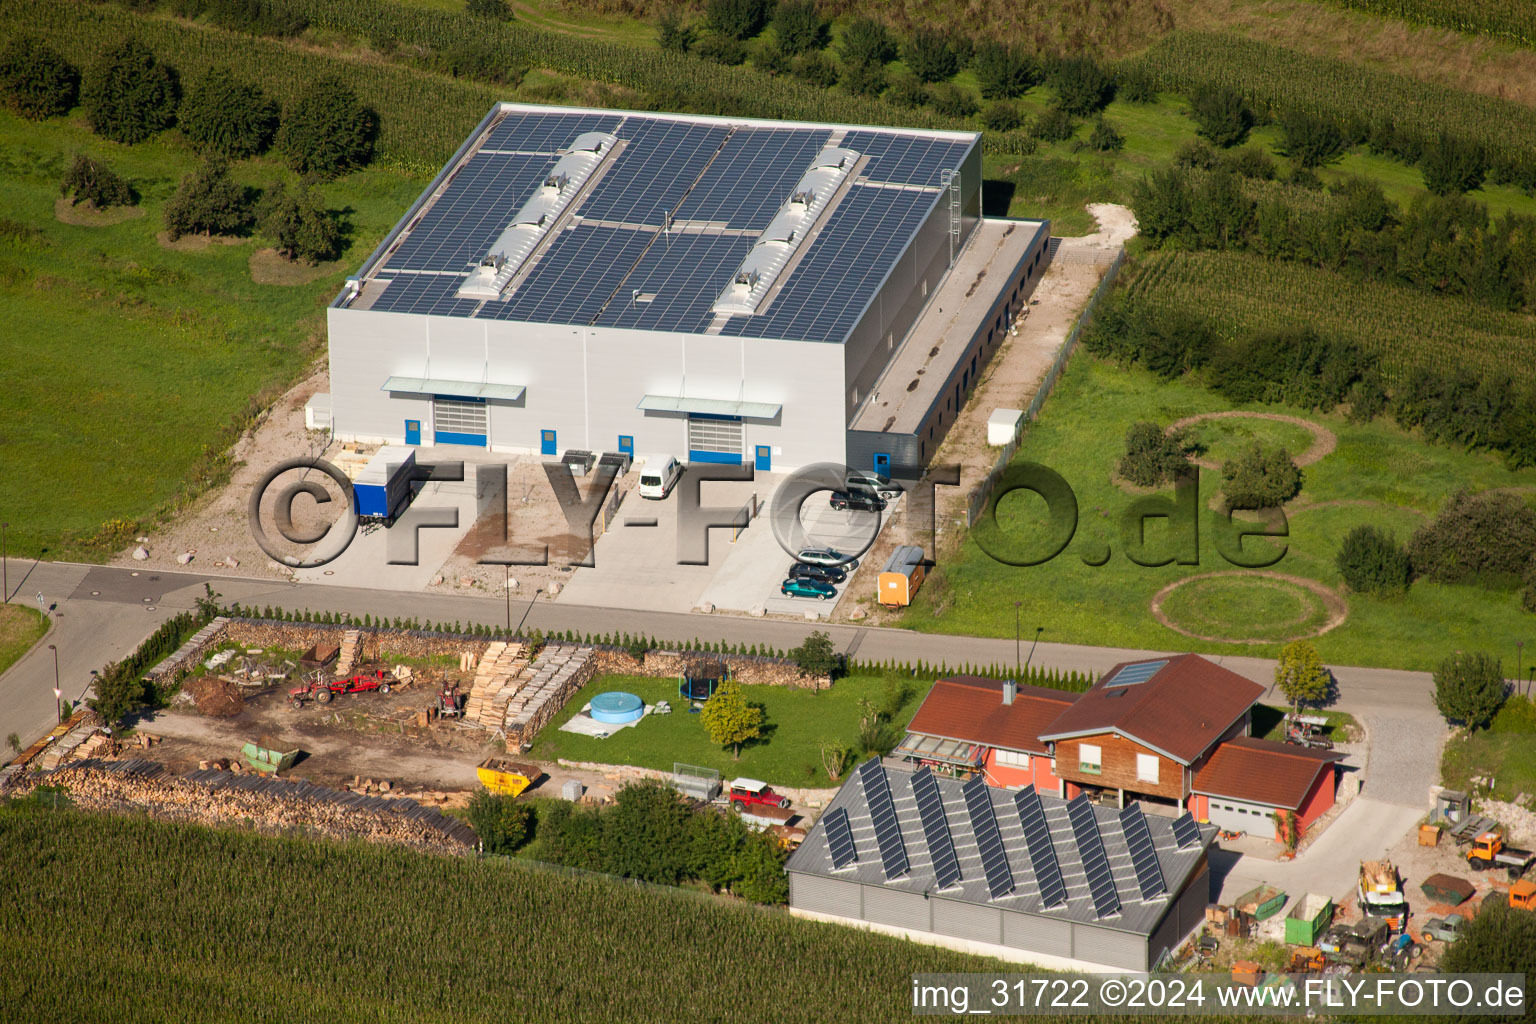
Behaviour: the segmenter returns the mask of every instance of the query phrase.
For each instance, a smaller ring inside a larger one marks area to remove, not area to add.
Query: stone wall
[[[825,689],[833,684],[827,676],[817,677],[804,675],[792,661],[762,656],[655,650],[647,652],[642,661],[623,648],[595,647],[593,657],[599,674],[618,674],[660,678],[681,676],[686,663],[692,660],[720,662],[728,669],[733,679],[744,685],[774,685],[805,689]]]
[[[364,627],[232,618],[225,630],[224,639],[251,647],[271,647],[303,651],[316,644],[340,645],[344,633],[355,630],[362,635],[364,657],[372,657],[377,653],[414,658],[443,655],[455,657],[462,652],[469,651],[479,658],[492,641],[487,637],[460,636],[396,629],[388,627]]]

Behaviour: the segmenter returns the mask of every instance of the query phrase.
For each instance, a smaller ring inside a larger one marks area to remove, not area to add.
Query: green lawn
[[[1328,723],[1324,728],[1326,737],[1335,743],[1348,742],[1361,738],[1361,731],[1357,720],[1347,712],[1306,708],[1303,714],[1324,717]],[[1252,736],[1282,743],[1285,738],[1283,718],[1288,708],[1259,704],[1254,706],[1252,717]]]
[[[670,771],[677,762],[717,769],[724,780],[741,774],[782,786],[821,787],[835,786],[822,765],[819,747],[823,740],[857,747],[862,700],[879,707],[886,703],[890,687],[906,686],[906,697],[892,722],[897,729],[904,728],[927,693],[931,680],[855,675],[838,680],[829,690],[818,692],[763,685],[742,687],[748,701],[765,707],[767,725],[763,739],[744,746],[739,759],[711,742],[697,714],[690,714],[678,696],[677,679],[600,675],[569,700],[564,711],[541,731],[531,754],[548,762],[557,759],[631,765]],[[670,715],[651,715],[603,740],[558,730],[597,694],[610,690],[633,692],[650,704],[668,699],[674,709]]]
[[[324,347],[324,306],[418,191],[421,183],[398,174],[367,170],[319,189],[328,206],[341,210],[350,227],[349,245],[341,260],[321,279],[300,285],[260,285],[253,282],[248,260],[264,243],[257,238],[185,252],[160,245],[163,205],[196,158],[169,138],[129,147],[91,136],[78,117],[33,124],[0,112],[0,304],[7,325],[0,335],[0,365],[7,367],[5,436],[0,448],[0,482],[11,554],[93,559],[132,539],[135,530],[184,495],[195,493],[221,476],[221,454],[252,413],[254,397],[281,392]],[[144,216],[103,227],[75,226],[54,218],[60,178],[76,152],[102,158],[141,193]],[[255,188],[267,187],[284,172],[269,161],[247,161],[234,167],[236,179]]]
[[[9,667],[29,650],[47,631],[47,619],[41,612],[25,604],[12,603],[0,605],[0,674],[4,673]]]
[[[1448,788],[1466,791],[1472,790],[1471,776],[1491,777],[1495,782],[1490,794],[1496,799],[1509,801],[1521,793],[1536,794],[1536,703],[1524,696],[1514,696],[1503,706],[1488,728],[1469,734],[1461,732],[1448,741],[1443,751],[1441,768],[1442,784]]]
[[[1151,616],[1150,599],[1163,587],[1192,574],[1237,570],[1217,551],[1216,514],[1207,507],[1221,480],[1215,471],[1200,472],[1199,565],[1144,567],[1127,559],[1119,522],[1136,498],[1111,482],[1128,426],[1139,419],[1166,424],[1190,415],[1234,407],[1193,381],[1162,382],[1140,369],[1121,369],[1079,351],[1037,422],[1026,433],[1017,459],[1043,463],[1062,475],[1075,491],[1078,507],[1077,532],[1062,555],[1042,565],[1021,568],[994,561],[968,536],[955,553],[941,554],[941,580],[922,589],[903,622],[919,630],[1009,637],[1014,632],[1013,602],[1021,601],[1023,622],[1045,627],[1044,639],[1062,642],[1274,656],[1279,644],[1243,645],[1195,640],[1166,627]],[[1350,425],[1342,416],[1276,406],[1254,406],[1256,411],[1289,413],[1320,424],[1338,435],[1338,449],[1306,469],[1303,493],[1287,509],[1290,533],[1284,556],[1271,570],[1342,588],[1333,559],[1343,534],[1361,523],[1375,523],[1404,538],[1458,488],[1536,486],[1536,470],[1510,471],[1492,456],[1425,444],[1386,422]],[[1315,641],[1326,662],[1420,669],[1432,668],[1449,652],[1463,648],[1503,651],[1532,621],[1520,608],[1518,594],[1419,582],[1401,599],[1348,595],[1348,619]],[[1227,605],[1208,596],[1196,610],[1227,629],[1210,635],[1267,639],[1274,624],[1255,618],[1274,597],[1255,591]],[[1036,535],[1044,524],[1044,502],[1022,490],[1000,502],[999,524],[1029,552],[1045,553]],[[1147,531],[1151,554],[1167,550],[1166,520],[1150,520]],[[1082,560],[1107,546],[1113,551],[1107,564],[1093,568]],[[1267,614],[1289,619],[1297,606],[1279,601]],[[1248,540],[1245,552],[1265,543]]]

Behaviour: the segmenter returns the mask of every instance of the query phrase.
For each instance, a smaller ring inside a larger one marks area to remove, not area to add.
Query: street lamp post
[[[55,709],[58,722],[62,723],[64,719],[62,711],[62,691],[59,676],[58,652],[56,645],[51,644],[47,647],[53,654],[55,673],[55,685],[53,689],[55,700]]]

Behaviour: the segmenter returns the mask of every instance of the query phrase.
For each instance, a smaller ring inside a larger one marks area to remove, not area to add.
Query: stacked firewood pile
[[[492,642],[487,648],[475,667],[475,675],[464,710],[464,721],[493,730],[501,728],[505,719],[507,705],[528,680],[528,663],[524,660],[525,648],[521,643]]]
[[[299,829],[323,837],[396,843],[426,850],[461,852],[474,842],[473,834],[463,823],[407,799],[391,800],[251,774],[237,775],[211,767],[182,777],[171,773],[157,762],[134,759],[109,762],[91,759],[68,764],[52,772],[30,773],[16,780],[17,793],[24,794],[38,785],[64,785],[73,802],[84,809],[111,812],[146,812],[160,818],[218,826],[241,825],[273,834]]]

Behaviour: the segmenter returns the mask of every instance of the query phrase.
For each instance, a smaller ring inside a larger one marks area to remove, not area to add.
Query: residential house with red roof
[[[1251,738],[1251,710],[1266,689],[1198,655],[1182,655],[1118,664],[1081,695],[971,676],[938,679],[909,725],[907,737],[892,756],[964,776],[981,771],[990,784],[1013,789],[1033,784],[1039,791],[1071,798],[1084,791],[1124,804],[1133,800],[1189,810],[1196,818],[1239,831],[1268,835],[1276,830],[1271,816],[1279,810],[1295,812],[1305,828],[1333,805],[1339,755]]]

